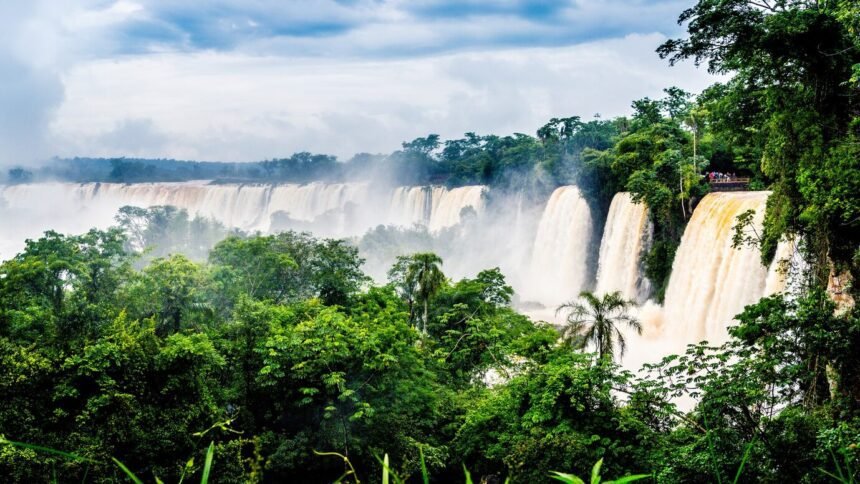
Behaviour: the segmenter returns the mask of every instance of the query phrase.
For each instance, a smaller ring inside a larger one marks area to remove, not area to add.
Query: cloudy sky
[[[356,152],[390,152],[404,141],[433,132],[449,138],[469,131],[500,134],[531,133],[552,116],[626,115],[632,99],[660,96],[663,88],[674,85],[696,92],[715,80],[691,65],[670,67],[653,52],[663,39],[683,33],[675,21],[690,0],[31,0],[0,2],[0,165],[27,164],[52,156],[134,156],[243,161],[284,156],[302,150],[330,153],[345,158]]]

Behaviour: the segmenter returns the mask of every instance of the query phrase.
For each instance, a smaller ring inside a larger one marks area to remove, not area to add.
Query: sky
[[[56,0],[0,1],[0,166],[29,165],[56,156],[152,157],[222,161],[250,161],[288,156],[295,151],[330,153],[345,159],[358,152],[385,153],[399,148],[401,142],[434,132],[448,139],[468,132],[502,134],[532,133],[550,118],[575,115],[612,117],[629,113],[632,99],[661,96],[663,88],[675,85],[696,93],[716,80],[690,63],[671,67],[654,53],[664,39],[684,34],[675,19],[693,0]]]

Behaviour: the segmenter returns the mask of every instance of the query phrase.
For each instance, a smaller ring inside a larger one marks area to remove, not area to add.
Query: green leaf
[[[422,477],[423,484],[429,484],[429,474],[427,469],[425,460],[423,450],[420,446],[419,448],[420,465]]]
[[[742,460],[739,466],[732,484],[737,484],[740,480],[743,470],[750,456],[751,449],[755,441],[751,441],[746,447]]]
[[[384,456],[383,463],[382,480],[382,484],[389,484],[389,455],[386,453]]]
[[[603,463],[603,459],[601,457],[594,465],[592,469],[591,476],[591,484],[599,484],[601,479],[600,476],[600,471]]]
[[[648,474],[638,474],[636,475],[632,475],[609,481],[604,482],[604,484],[624,484],[652,477],[652,475]]]
[[[17,447],[24,448],[57,455],[72,460],[94,463],[98,461],[74,454],[46,447],[36,445],[2,439],[0,439],[0,444],[8,444]]]
[[[571,474],[564,473],[553,471],[549,474],[552,478],[567,484],[586,484],[583,480],[578,477]]]
[[[464,464],[463,468],[465,476],[465,484],[473,484],[472,478],[470,473]]]
[[[208,484],[210,474],[214,455],[214,441],[212,441],[209,446],[207,452],[204,465],[203,473],[201,479],[201,484]]]
[[[121,462],[117,458],[111,457],[112,461],[126,474],[126,476],[136,484],[143,484],[143,481],[140,479],[129,469]]]

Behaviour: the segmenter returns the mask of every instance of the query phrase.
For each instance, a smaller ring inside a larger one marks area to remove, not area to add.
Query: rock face
[[[836,314],[841,315],[853,309],[855,302],[849,290],[853,283],[850,273],[846,271],[838,273],[831,267],[828,283],[827,292],[830,297],[836,304]]]

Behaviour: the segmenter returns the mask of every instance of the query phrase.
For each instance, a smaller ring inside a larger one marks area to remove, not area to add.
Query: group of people
[[[733,173],[724,173],[713,171],[707,173],[708,181],[711,182],[728,182],[736,180],[737,176]]]

